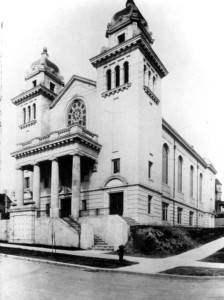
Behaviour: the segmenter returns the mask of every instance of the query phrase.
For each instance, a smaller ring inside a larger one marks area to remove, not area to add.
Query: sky
[[[217,177],[224,183],[223,125],[224,53],[224,20],[223,16],[224,6],[224,0],[135,0],[136,4],[149,24],[149,29],[153,34],[155,41],[153,45],[154,50],[170,73],[162,81],[162,112],[163,116],[201,156],[211,160],[218,172]],[[0,187],[9,190],[14,189],[15,160],[9,156],[16,149],[16,110],[10,99],[22,92],[25,87],[24,77],[31,63],[39,58],[43,48],[47,47],[50,60],[57,64],[66,83],[73,74],[96,80],[96,71],[90,63],[89,59],[100,53],[102,47],[108,45],[105,36],[106,29],[114,14],[125,7],[126,0],[84,0],[80,1],[68,0],[59,1],[41,0],[37,1],[29,0],[14,1],[10,0],[1,1],[0,18],[3,22],[3,29],[1,33],[2,43],[2,72],[3,76],[2,85],[3,89],[2,112],[2,173]]]

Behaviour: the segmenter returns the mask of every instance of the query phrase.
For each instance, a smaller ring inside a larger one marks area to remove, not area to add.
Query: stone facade
[[[103,47],[101,53],[90,60],[97,73],[97,82],[74,75],[65,86],[58,67],[49,60],[47,50],[44,49],[40,59],[33,63],[26,78],[27,90],[11,100],[17,107],[18,132],[17,149],[12,154],[17,163],[16,207],[11,210],[11,216],[20,220],[15,230],[19,240],[24,240],[21,230],[25,231],[30,243],[37,242],[37,236],[32,234],[32,230],[38,222],[42,224],[43,231],[49,227],[47,219],[62,219],[70,217],[83,228],[83,245],[90,247],[93,242],[84,224],[92,226],[94,234],[101,234],[109,242],[116,246],[127,240],[128,230],[127,222],[120,217],[131,218],[141,224],[146,224],[214,227],[215,179],[216,171],[211,163],[203,158],[161,117],[161,80],[168,72],[152,48],[153,40],[146,21],[132,0],[127,2],[126,8],[114,15],[107,29],[108,47]],[[119,238],[114,237],[113,228],[120,232]],[[39,230],[38,240],[46,241],[50,238],[42,238]]]

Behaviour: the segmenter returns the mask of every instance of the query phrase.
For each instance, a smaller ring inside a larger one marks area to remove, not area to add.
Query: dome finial
[[[49,56],[47,51],[47,47],[43,47],[43,52],[40,54],[45,55],[48,57]]]

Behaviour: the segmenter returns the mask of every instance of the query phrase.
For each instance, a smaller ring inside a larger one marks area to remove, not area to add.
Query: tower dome
[[[49,57],[46,46],[44,48],[40,58],[32,63],[30,67],[29,74],[31,71],[31,73],[35,71],[47,71],[56,76],[61,77],[60,74],[59,67],[58,69],[57,65],[50,61],[48,57]]]

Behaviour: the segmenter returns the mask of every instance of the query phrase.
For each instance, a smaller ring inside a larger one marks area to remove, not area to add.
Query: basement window
[[[120,44],[124,42],[125,40],[125,33],[124,33],[118,36],[118,44]]]

